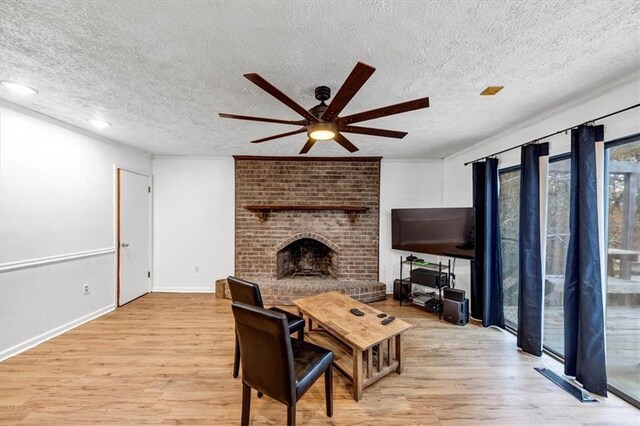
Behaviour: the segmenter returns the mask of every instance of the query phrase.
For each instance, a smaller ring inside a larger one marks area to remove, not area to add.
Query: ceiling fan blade
[[[375,68],[361,62],[358,62],[338,91],[329,105],[323,114],[321,118],[326,121],[330,121],[338,115],[375,71]]]
[[[292,131],[263,138],[256,140],[251,141],[251,143],[259,143],[267,141],[284,137],[292,135],[302,133],[307,131],[306,127],[302,127],[302,128]]]
[[[409,133],[406,132],[374,128],[355,126],[346,126],[339,131],[349,133],[363,134],[368,135],[385,137],[401,139]]]
[[[318,122],[318,119],[301,106],[294,101],[281,91],[256,73],[250,73],[243,76],[261,88],[265,91],[273,96],[293,110],[303,117],[312,122]]]
[[[298,125],[305,125],[307,121],[301,120],[297,121],[276,119],[259,117],[239,115],[223,113],[219,113],[220,118],[226,118],[243,120],[264,122],[273,123],[285,124]]]
[[[336,133],[336,134],[333,140],[340,144],[342,146],[350,152],[352,153],[358,151],[359,149],[354,145],[345,137],[339,133]]]
[[[312,148],[316,141],[314,139],[310,138],[309,137],[306,143],[301,150],[299,154],[304,154],[308,153],[311,148]]]
[[[375,109],[347,116],[340,118],[336,120],[337,123],[344,126],[349,124],[392,115],[429,107],[429,97],[418,99]]]

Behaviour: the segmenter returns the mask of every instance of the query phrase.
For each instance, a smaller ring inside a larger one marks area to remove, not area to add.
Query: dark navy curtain
[[[475,261],[471,262],[471,317],[482,321],[483,326],[498,326],[504,329],[503,295],[502,286],[502,262],[499,213],[498,208],[499,185],[498,166],[498,159],[487,159],[486,161],[473,163],[473,202],[475,214]]]
[[[484,241],[483,312],[482,323],[484,327],[495,326],[504,328],[503,292],[502,281],[502,257],[499,212],[499,186],[498,159],[488,158],[486,162],[485,178]]]
[[[483,317],[484,259],[485,223],[485,188],[486,162],[477,162],[472,164],[473,182],[473,203],[475,219],[474,236],[475,234],[475,260],[471,262],[471,282],[470,313],[471,317],[481,321]]]
[[[564,301],[565,361],[565,374],[576,377],[586,390],[602,396],[607,396],[607,386],[605,346],[604,311],[602,289],[602,277],[599,230],[598,204],[604,200],[598,200],[598,179],[602,179],[597,170],[596,142],[603,140],[603,126],[589,126],[583,125],[571,131],[571,186],[570,209],[570,235],[566,265]]]
[[[546,216],[546,193],[542,193],[541,186],[546,189],[546,164],[541,168],[541,158],[548,158],[549,143],[527,145],[521,148],[519,242],[519,277],[518,300],[518,323],[517,344],[523,351],[538,356],[542,355],[543,304],[544,296],[544,238],[546,238],[546,227],[541,218]]]

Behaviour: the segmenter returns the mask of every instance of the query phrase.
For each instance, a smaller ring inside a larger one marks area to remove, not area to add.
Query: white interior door
[[[149,292],[150,288],[150,249],[149,226],[150,200],[149,177],[125,170],[119,169],[119,277],[118,305],[123,305]]]

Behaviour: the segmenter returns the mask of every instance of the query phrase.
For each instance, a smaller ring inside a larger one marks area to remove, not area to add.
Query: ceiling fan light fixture
[[[324,122],[319,123],[315,123],[308,126],[307,131],[309,137],[317,141],[332,140],[336,135],[337,131],[337,127],[334,123]]]
[[[429,98],[425,97],[369,110],[354,114],[342,115],[343,110],[373,73],[375,68],[359,61],[339,89],[335,96],[328,105],[324,102],[331,97],[331,90],[326,86],[316,87],[315,97],[321,103],[307,110],[258,74],[252,73],[244,74],[245,78],[301,116],[303,120],[287,120],[222,113],[218,113],[221,118],[225,118],[293,125],[298,126],[297,130],[283,133],[251,141],[251,143],[260,143],[306,132],[309,138],[299,154],[307,154],[317,141],[328,141],[332,140],[351,153],[358,152],[358,148],[344,135],[352,133],[389,138],[402,139],[408,132],[358,126],[352,124],[429,107]]]

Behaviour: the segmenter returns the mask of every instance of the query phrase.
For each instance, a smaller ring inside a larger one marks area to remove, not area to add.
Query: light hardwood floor
[[[212,294],[155,294],[149,295],[0,364],[0,424],[73,424],[239,424],[241,409],[241,380],[231,378],[233,354],[233,321],[228,300],[215,299]],[[334,373],[334,418],[325,417],[323,379],[319,380],[302,399],[297,410],[298,424],[368,425],[485,424],[639,424],[640,412],[614,396],[595,404],[581,404],[535,371],[533,367],[545,364],[561,372],[561,366],[550,358],[538,359],[518,352],[513,335],[493,329],[484,329],[472,323],[465,327],[455,327],[411,306],[401,308],[388,299],[374,304],[377,308],[410,322],[415,326],[406,333],[404,342],[406,353],[404,375],[392,374],[365,390],[361,401],[356,403],[346,382],[338,373]],[[266,397],[258,401],[254,394],[252,402],[252,424],[285,424],[286,407]]]

